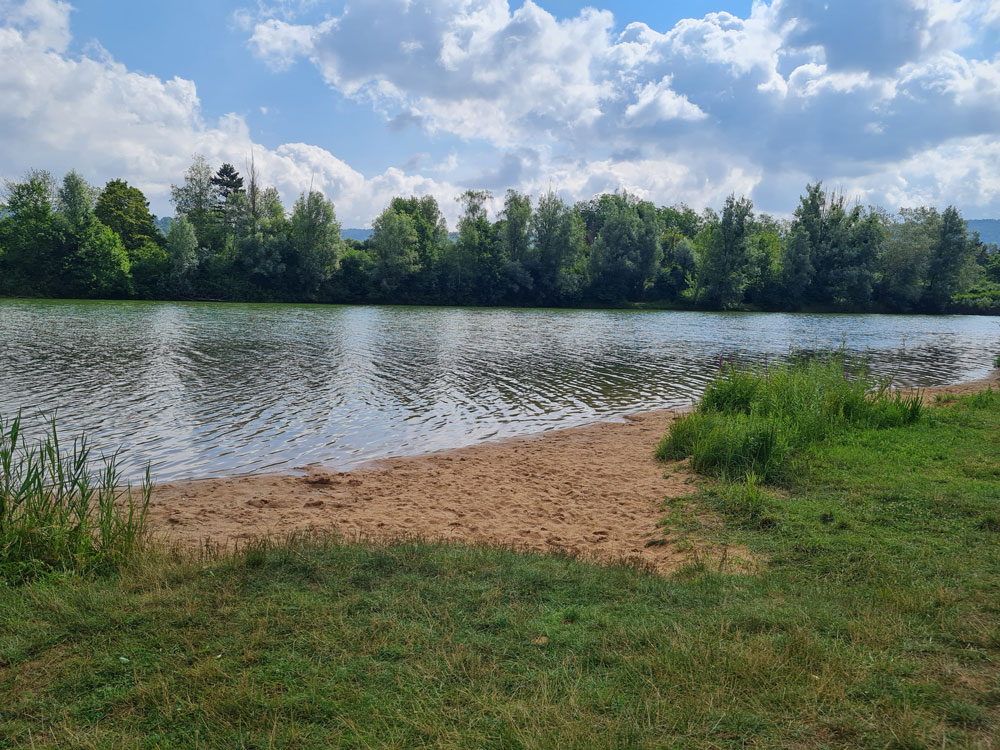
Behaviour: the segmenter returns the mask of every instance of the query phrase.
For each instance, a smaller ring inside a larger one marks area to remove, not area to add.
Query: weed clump
[[[907,395],[891,390],[889,381],[875,379],[863,366],[851,371],[841,354],[820,359],[801,360],[785,365],[760,368],[744,368],[734,365],[724,365],[718,378],[709,385],[697,410],[676,420],[657,448],[657,455],[662,461],[691,457],[692,467],[700,473],[741,481],[752,474],[765,484],[781,480],[793,452],[849,427],[884,428],[910,424],[920,418],[921,400],[919,395]]]
[[[136,490],[122,480],[115,455],[95,462],[85,438],[77,439],[67,451],[61,447],[54,421],[44,437],[34,445],[26,441],[19,416],[8,422],[0,418],[0,582],[16,584],[35,579],[48,573],[67,572],[84,574],[115,569],[132,560],[147,544],[146,517],[151,494],[151,484],[148,467],[142,485]]]

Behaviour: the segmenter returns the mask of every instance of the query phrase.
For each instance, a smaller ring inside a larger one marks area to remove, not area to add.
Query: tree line
[[[496,220],[488,218],[489,192],[469,190],[460,197],[461,215],[451,235],[436,199],[429,197],[395,197],[373,223],[368,240],[343,239],[333,204],[319,191],[304,191],[287,212],[276,189],[262,184],[252,161],[243,176],[229,163],[215,169],[199,156],[170,193],[177,217],[158,221],[141,191],[118,178],[97,189],[72,170],[58,184],[48,172],[35,171],[7,184],[0,210],[0,295],[18,296],[316,302],[555,306],[644,304],[704,309],[821,310],[919,312],[1000,312],[1000,255],[996,245],[982,244],[954,207],[904,209],[893,215],[880,208],[855,205],[819,184],[808,186],[790,220],[755,212],[749,198],[729,196],[720,210],[695,211],[684,204],[660,207],[622,191],[573,205],[551,192],[537,198],[508,190]]]

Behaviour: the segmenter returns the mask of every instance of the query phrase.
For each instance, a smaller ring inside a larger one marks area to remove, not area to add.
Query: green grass
[[[765,368],[741,368],[730,364],[707,388],[697,410],[676,420],[656,449],[660,460],[675,460],[691,456],[692,467],[700,473],[740,481],[751,474],[766,482],[778,481],[785,476],[792,456],[804,447],[844,430],[862,427],[888,427],[912,423],[920,417],[921,401],[919,396],[905,396],[889,389],[890,381],[874,379],[861,367],[850,373],[842,355],[836,355],[823,359],[804,360]]]
[[[759,576],[735,575],[697,564],[666,580],[637,570],[500,550],[415,542],[382,547],[304,538],[284,545],[256,545],[235,556],[191,561],[151,552],[117,575],[54,577],[0,590],[0,747],[368,747],[621,748],[994,748],[1000,738],[1000,394],[989,392],[926,411],[917,424],[839,431],[793,455],[784,485],[765,489],[756,477],[731,485],[708,480],[685,502],[717,509],[730,523],[702,529],[727,544],[748,546],[761,560]]]
[[[101,461],[94,461],[85,439],[76,440],[68,451],[62,448],[54,421],[45,436],[36,445],[26,442],[19,415],[7,423],[0,416],[0,582],[15,583],[54,573],[81,573],[108,572],[128,562],[141,552],[146,542],[145,521],[151,490],[148,471],[142,486],[135,491],[122,480],[114,455]]]

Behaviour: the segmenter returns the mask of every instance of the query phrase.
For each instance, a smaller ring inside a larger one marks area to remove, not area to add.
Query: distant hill
[[[967,220],[968,229],[979,233],[981,240],[987,244],[994,243],[1000,245],[1000,219],[978,219],[976,220]],[[372,236],[372,229],[356,228],[342,228],[341,232],[343,239],[351,239],[363,242]],[[162,233],[166,235],[173,220],[170,216],[155,219],[155,223]],[[449,232],[449,239],[456,241],[458,232]]]
[[[359,228],[342,228],[341,233],[343,239],[353,239],[362,242],[368,239],[372,235],[372,230]]]
[[[342,228],[341,233],[343,239],[352,239],[363,242],[369,238],[373,233],[371,229],[353,228]],[[449,232],[449,239],[455,241],[458,236],[458,232]]]
[[[1000,246],[1000,219],[979,219],[977,220],[967,220],[968,229],[979,233],[981,241],[986,244],[994,243]]]
[[[173,217],[154,217],[154,223],[158,230],[165,236],[169,233],[170,227],[173,221]]]

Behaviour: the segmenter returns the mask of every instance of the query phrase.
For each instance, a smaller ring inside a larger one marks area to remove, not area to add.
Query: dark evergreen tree
[[[221,203],[224,205],[231,195],[243,192],[244,186],[244,181],[235,168],[230,163],[223,163],[216,173],[211,179],[211,184],[215,186]]]

